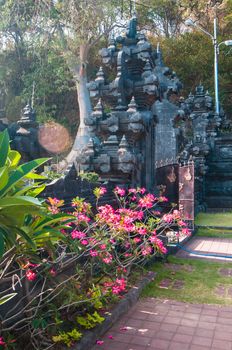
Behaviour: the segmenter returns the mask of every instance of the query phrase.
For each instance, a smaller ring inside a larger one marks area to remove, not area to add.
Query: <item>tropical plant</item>
[[[37,247],[50,241],[56,241],[64,238],[59,229],[57,231],[56,226],[61,220],[65,220],[66,215],[62,214],[55,217],[49,216],[43,201],[36,198],[45,187],[41,181],[44,177],[35,173],[34,170],[47,162],[48,158],[37,159],[24,164],[19,164],[21,156],[17,151],[10,149],[9,134],[5,131],[0,134],[0,152],[1,156],[0,163],[0,257],[10,249],[14,248],[19,251],[27,249],[36,250]]]

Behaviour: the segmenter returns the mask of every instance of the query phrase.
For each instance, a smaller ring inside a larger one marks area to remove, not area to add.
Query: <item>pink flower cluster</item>
[[[35,280],[37,276],[35,272],[30,269],[29,268],[26,272],[26,276],[27,280],[32,281],[34,281]]]
[[[4,346],[5,347],[6,346],[6,342],[5,342],[3,337],[0,337],[0,346]]]
[[[154,203],[157,199],[154,195],[150,194],[148,194],[143,197],[139,199],[138,203],[141,208],[147,208],[145,209],[152,208],[154,205]]]
[[[115,282],[105,282],[104,285],[105,291],[109,291],[109,290],[113,293],[111,294],[117,295],[121,294],[121,293],[126,291],[126,280],[123,278],[117,278]]]
[[[56,198],[54,198],[48,197],[47,201],[49,205],[48,204],[48,209],[52,214],[56,214],[60,212],[60,208],[58,207],[60,207],[64,204],[64,200],[60,200]]]
[[[119,197],[124,197],[126,193],[126,190],[117,186],[118,187],[115,187],[114,191],[116,195],[121,196]]]

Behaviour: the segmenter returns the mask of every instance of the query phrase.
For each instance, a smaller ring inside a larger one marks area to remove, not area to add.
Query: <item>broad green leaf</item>
[[[66,240],[66,237],[59,231],[56,229],[48,228],[39,231],[35,233],[34,232],[33,239],[35,240],[43,238],[47,238],[48,239],[53,238],[57,239]]]
[[[25,196],[18,197],[14,196],[16,197],[7,197],[0,199],[0,210],[6,207],[19,206],[32,206],[30,205],[37,206],[41,206],[41,202],[37,199],[33,197]]]
[[[42,186],[34,187],[33,189],[29,191],[29,195],[33,197],[37,197],[42,191],[43,193],[43,189],[44,190],[46,186],[44,185]]]
[[[9,178],[8,173],[8,169],[5,165],[5,167],[0,168],[0,190],[6,186]]]
[[[47,180],[47,177],[33,172],[31,172],[25,176],[25,178],[35,180]]]
[[[4,166],[5,165],[8,154],[9,148],[9,135],[7,131],[8,130],[4,130],[4,131],[0,133],[0,168]]]
[[[16,242],[16,235],[14,231],[14,230],[9,229],[2,221],[3,221],[1,217],[0,218],[0,231],[4,237],[5,243],[12,247]]]
[[[44,219],[40,222],[36,222],[36,225],[33,227],[37,230],[38,229],[42,229],[43,227],[53,225],[59,222],[63,222],[64,221],[68,223],[69,222],[71,222],[76,219],[76,217],[71,215],[64,214],[60,213],[62,214],[56,214],[54,215],[50,218],[46,218]]]
[[[8,154],[8,158],[10,159],[10,164],[11,162],[10,166],[12,167],[16,167],[18,164],[21,158],[21,157],[20,153],[14,150],[10,150]]]
[[[29,191],[35,187],[35,186],[33,183],[32,185],[28,185],[26,186],[14,193],[14,196],[21,196],[25,194],[28,194]]]
[[[7,184],[0,192],[0,197],[4,195],[14,186],[22,179],[33,170],[37,168],[43,164],[48,161],[48,158],[40,158],[42,159],[33,160],[27,163],[21,165],[14,170],[9,177],[9,180]]]
[[[7,302],[17,295],[17,293],[10,293],[12,294],[8,294],[0,298],[0,305],[1,305]]]

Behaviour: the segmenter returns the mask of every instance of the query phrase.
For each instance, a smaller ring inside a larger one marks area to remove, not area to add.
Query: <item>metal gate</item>
[[[156,168],[156,184],[160,194],[168,198],[169,202],[170,203],[174,203],[178,206],[178,180],[179,176],[178,171],[179,165],[177,164],[170,164]]]
[[[191,161],[186,165],[179,165],[179,209],[182,214],[183,219],[187,221],[194,221],[194,163],[195,162]]]

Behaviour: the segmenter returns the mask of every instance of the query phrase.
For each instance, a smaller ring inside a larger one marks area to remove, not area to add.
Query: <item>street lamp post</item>
[[[187,26],[193,26],[195,27],[210,37],[212,40],[214,48],[214,76],[215,96],[215,113],[219,115],[220,110],[219,93],[218,71],[218,61],[219,49],[220,45],[224,44],[227,46],[232,46],[232,40],[227,40],[222,42],[218,44],[217,37],[217,19],[215,16],[214,21],[214,33],[213,35],[208,32],[191,19],[187,19],[185,22],[186,27]]]

